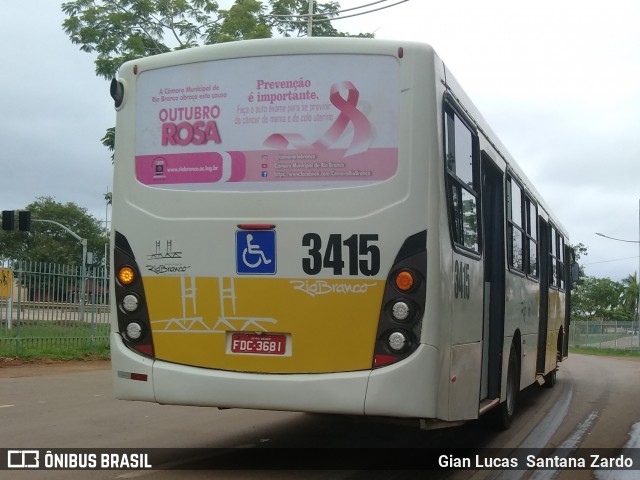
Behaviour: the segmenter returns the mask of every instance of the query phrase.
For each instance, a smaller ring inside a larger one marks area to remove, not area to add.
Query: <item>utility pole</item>
[[[314,5],[314,0],[309,0],[309,9],[308,13],[309,13],[307,24],[307,35],[308,37],[312,37],[312,20]]]

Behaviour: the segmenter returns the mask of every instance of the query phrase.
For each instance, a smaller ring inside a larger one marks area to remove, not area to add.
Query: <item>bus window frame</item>
[[[525,241],[526,245],[525,260],[525,272],[528,278],[538,281],[540,273],[540,264],[539,237],[538,210],[539,206],[533,197],[525,191],[524,193],[525,227]],[[531,248],[532,242],[535,246],[535,273],[531,273]],[[530,208],[534,208],[533,216]]]
[[[552,236],[550,248],[546,255],[550,264],[549,273],[549,287],[562,292],[566,291],[567,280],[566,277],[566,265],[565,252],[566,242],[563,234],[552,221],[550,224],[550,232],[552,232]],[[555,245],[555,253],[553,248]]]
[[[524,189],[522,185],[515,175],[508,169],[505,178],[505,204],[506,214],[505,218],[506,224],[506,244],[507,264],[510,271],[521,276],[526,276],[526,266],[525,262],[526,256],[526,235],[525,231],[526,225],[526,220],[523,207],[524,203]],[[522,269],[514,264],[513,245],[513,231],[514,227],[520,233],[521,241],[521,259]],[[513,220],[512,191],[514,182],[517,186],[520,194],[520,200],[519,202],[520,210],[519,214],[520,218],[518,224]]]
[[[483,250],[481,212],[480,152],[479,135],[474,123],[463,111],[451,94],[446,92],[443,99],[443,156],[445,183],[445,190],[450,239],[454,250],[458,253],[477,260],[481,259]],[[451,133],[449,125],[449,118],[453,118],[454,115],[469,131],[471,137],[472,169],[471,168],[473,189],[459,177],[454,169],[450,168],[448,156],[450,141],[453,140],[455,152],[455,127]],[[456,223],[459,219],[454,204],[454,189],[458,198],[462,198],[464,190],[475,198],[476,234],[477,250],[470,248],[462,243],[458,242]]]
[[[539,226],[539,205],[535,198],[527,189],[517,175],[512,169],[508,168],[505,177],[506,240],[507,263],[509,270],[513,273],[527,278],[539,283],[540,267]],[[513,264],[513,243],[512,229],[515,228],[521,233],[522,241],[522,267],[521,269]],[[513,182],[515,182],[520,191],[520,224],[515,223],[512,219],[512,208],[511,203]],[[535,274],[531,273],[531,256],[530,254],[532,241],[535,245],[536,253],[536,269]],[[532,205],[535,210],[534,218],[532,218],[530,208]],[[536,224],[531,224],[533,220]],[[535,236],[533,233],[535,228]]]

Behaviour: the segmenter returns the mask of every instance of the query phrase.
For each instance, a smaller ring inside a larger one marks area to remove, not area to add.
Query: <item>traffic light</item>
[[[31,219],[31,212],[29,211],[19,211],[18,220],[18,226],[20,231],[30,231]]]
[[[16,211],[11,211],[6,210],[2,212],[2,230],[12,231],[16,229]],[[20,231],[30,231],[31,219],[31,211],[18,211],[18,222],[17,226]]]
[[[15,211],[8,211],[4,210],[6,211],[2,211],[2,229],[5,230],[10,230],[10,231],[14,230],[15,226]]]

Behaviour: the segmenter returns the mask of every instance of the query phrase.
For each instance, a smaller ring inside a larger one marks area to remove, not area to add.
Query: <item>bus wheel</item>
[[[557,377],[557,364],[558,362],[556,358],[556,364],[554,368],[549,373],[544,376],[544,382],[543,386],[547,388],[553,388],[556,383]],[[559,352],[556,357],[559,358]]]
[[[544,376],[544,382],[543,386],[547,388],[553,388],[556,383],[557,373],[557,367]]]
[[[512,345],[510,351],[507,376],[506,396],[505,401],[500,404],[499,426],[504,429],[508,429],[510,427],[516,410],[517,398],[519,390],[519,362],[515,346]]]

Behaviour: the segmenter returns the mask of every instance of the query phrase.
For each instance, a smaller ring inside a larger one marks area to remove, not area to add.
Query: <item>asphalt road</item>
[[[485,419],[442,430],[424,431],[393,425],[364,423],[353,419],[297,413],[168,406],[114,400],[108,362],[79,365],[55,365],[0,368],[0,449],[102,449],[125,448],[138,449],[163,448],[161,455],[154,458],[153,470],[40,471],[0,470],[0,479],[87,479],[147,478],[160,480],[213,478],[218,479],[395,479],[425,478],[470,479],[569,479],[626,480],[640,476],[640,460],[636,455],[635,472],[612,471],[606,467],[597,472],[557,470],[450,469],[427,473],[405,470],[361,470],[354,465],[330,470],[285,470],[288,455],[294,462],[313,451],[313,461],[320,462],[323,454],[334,456],[344,448],[361,447],[357,454],[405,456],[424,448],[442,448],[457,456],[455,448],[466,447],[474,451],[486,448],[499,448],[498,452],[516,452],[515,447],[535,454],[547,447],[545,455],[570,456],[576,448],[619,448],[633,446],[640,452],[640,361],[573,354],[561,367],[556,385],[552,390],[536,386],[521,393],[518,413],[510,430],[494,430]],[[270,462],[267,447],[278,447],[271,470],[220,470],[219,464],[244,465],[244,461]]]

